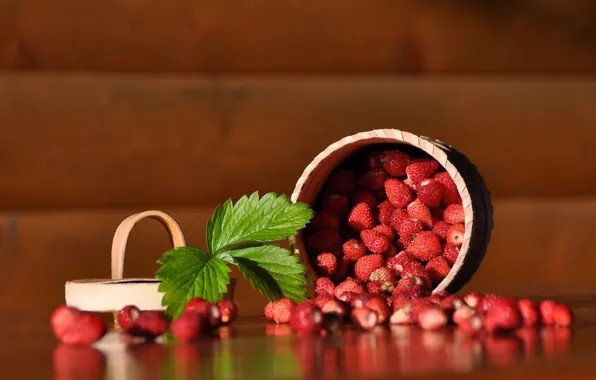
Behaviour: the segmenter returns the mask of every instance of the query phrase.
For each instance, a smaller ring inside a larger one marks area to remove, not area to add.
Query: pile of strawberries
[[[399,325],[409,325],[418,324],[425,330],[436,330],[453,323],[461,332],[472,335],[483,333],[493,334],[514,331],[523,327],[534,327],[539,325],[567,327],[572,324],[573,316],[571,309],[566,305],[550,300],[545,300],[537,304],[528,299],[518,299],[490,294],[471,293],[462,298],[456,295],[450,295],[445,292],[437,292],[428,297],[409,299],[401,295],[384,297],[376,293],[356,292],[347,292],[339,299],[323,288],[318,287],[317,297],[313,300],[305,301],[297,305],[290,299],[284,298],[268,304],[265,308],[265,317],[277,323],[289,323],[293,330],[299,333],[317,333],[323,330],[333,332],[339,329],[342,323],[350,322],[365,330],[384,324]],[[325,281],[322,277],[318,282]]]
[[[180,341],[193,341],[210,334],[220,326],[229,324],[235,321],[238,311],[237,306],[231,301],[223,300],[216,303],[212,303],[194,296],[186,305],[184,311],[179,317],[171,321],[160,311],[142,311],[133,305],[126,306],[118,313],[116,322],[125,336],[143,338],[151,341],[170,330],[173,336]],[[63,305],[55,309],[51,317],[50,324],[55,335],[62,343],[90,345],[102,338],[107,332],[106,326],[100,316],[94,313],[81,311],[75,308]]]
[[[349,168],[337,168],[330,176],[315,207],[316,213],[306,230],[306,247],[319,274],[335,285],[338,298],[342,292],[355,290],[388,295],[402,295],[409,298],[429,295],[432,289],[446,277],[457,259],[465,231],[462,201],[454,182],[448,173],[440,170],[440,165],[436,160],[428,158],[411,158],[409,154],[396,150],[376,151],[351,161]]]

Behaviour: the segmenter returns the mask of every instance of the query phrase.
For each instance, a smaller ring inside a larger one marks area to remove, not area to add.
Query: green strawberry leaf
[[[191,247],[181,247],[165,252],[158,262],[161,266],[156,273],[156,277],[161,281],[157,291],[163,292],[162,305],[167,307],[165,313],[174,318],[181,314],[187,302],[193,297],[200,297],[212,302],[216,302],[222,299],[227,289],[230,278],[228,274],[231,270],[225,261],[220,258],[213,257],[206,251]]]
[[[237,201],[235,206],[230,199],[222,205],[218,205],[212,217],[207,224],[207,241],[209,252],[215,255],[235,245],[245,242],[269,242],[283,239],[296,234],[298,230],[303,229],[313,216],[312,210],[304,203],[292,203],[286,195],[278,196],[274,193],[268,193],[259,199],[258,192],[254,192],[250,197],[244,196]]]

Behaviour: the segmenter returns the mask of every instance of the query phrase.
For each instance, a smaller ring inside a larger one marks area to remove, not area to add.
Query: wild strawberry
[[[379,225],[375,227],[371,230],[377,232],[387,237],[389,241],[389,242],[393,242],[395,239],[395,233],[393,229],[390,226],[386,225]]]
[[[421,298],[429,295],[431,290],[429,286],[426,285],[422,279],[415,275],[409,274],[404,277],[399,281],[392,294],[395,295],[401,295],[405,297],[410,299]]]
[[[432,259],[427,263],[425,267],[433,284],[439,284],[443,279],[447,277],[451,269],[448,263],[441,255]]]
[[[411,179],[407,178],[403,180],[403,183],[410,189],[415,193],[417,184],[412,181]]]
[[[366,283],[366,289],[368,293],[378,294],[382,292],[383,290],[380,286],[375,283],[371,282],[367,282],[369,283]]]
[[[290,319],[290,325],[293,330],[299,334],[308,334],[317,333],[321,331],[323,323],[323,314],[319,308],[310,301],[305,301],[295,306]]]
[[[53,331],[55,335],[58,339],[62,339],[63,336],[67,329],[69,329],[79,315],[80,315],[81,311],[75,308],[66,306],[67,305],[62,305],[54,310],[50,318],[50,324]]]
[[[326,303],[332,300],[336,300],[334,296],[335,295],[331,295],[325,294],[323,295],[318,295],[314,300],[315,305],[322,309]]]
[[[444,190],[442,196],[442,202],[441,202],[443,206],[448,206],[452,204],[461,203],[461,197],[457,188],[457,187],[448,172],[435,173],[434,178],[435,180],[443,184]]]
[[[384,183],[388,176],[386,171],[382,168],[373,168],[368,171],[362,175],[357,179],[357,185],[365,189],[370,190],[379,190],[383,189]]]
[[[410,162],[410,158],[408,154],[395,150],[389,150],[382,153],[380,157],[380,161],[383,167],[390,176],[397,177],[401,177],[406,175],[406,168],[409,162]]]
[[[501,299],[497,300],[487,312],[485,323],[486,330],[492,333],[493,332],[511,330],[517,329],[521,325],[522,319],[520,312],[517,306],[517,302],[513,299],[502,297]]]
[[[437,221],[433,226],[433,227],[432,231],[439,237],[441,241],[446,241],[448,232],[451,227],[451,225],[446,222],[442,221]]]
[[[332,276],[336,272],[337,268],[337,257],[331,253],[325,252],[318,255],[316,262],[317,269],[320,274],[324,276]]]
[[[432,159],[414,159],[407,165],[406,172],[409,180],[410,180],[414,183],[418,183],[427,178],[429,178],[439,169],[439,164],[436,160]]]
[[[391,205],[397,208],[403,208],[405,207],[414,200],[414,195],[411,189],[401,181],[394,178],[390,178],[385,181],[384,185],[386,194]]]
[[[537,325],[540,319],[540,314],[537,305],[529,299],[520,299],[517,303],[522,319],[522,324],[527,327],[532,327]]]
[[[557,303],[553,311],[553,318],[556,325],[562,327],[568,327],[572,325],[573,319],[573,314],[570,308],[566,304]]]
[[[379,296],[374,296],[368,298],[363,306],[376,312],[378,319],[378,324],[383,324],[389,318],[390,314],[390,309],[385,299]]]
[[[361,238],[366,247],[373,253],[381,254],[387,251],[391,242],[386,235],[380,233],[373,230],[364,230],[360,232]]]
[[[274,302],[269,302],[264,308],[264,314],[267,320],[273,320],[273,308]]]
[[[397,309],[398,309],[410,303],[409,299],[401,295],[393,295],[388,298],[388,304],[391,308],[393,314]]]
[[[382,255],[378,254],[370,254],[372,255],[367,255],[359,259],[356,263],[354,269],[355,277],[359,280],[363,282],[368,281],[372,272],[384,265],[384,259]]]
[[[470,335],[476,335],[482,332],[484,325],[482,318],[473,315],[468,318],[464,319],[458,324],[459,330],[465,334]]]
[[[209,324],[206,326],[210,326],[213,330],[221,325],[221,319],[222,315],[221,311],[217,305],[213,303],[209,303],[203,313],[198,313],[205,319],[206,319]]]
[[[386,267],[380,267],[371,273],[369,280],[371,283],[375,284],[380,287],[381,291],[388,292],[392,292],[397,282],[397,278],[392,270]]]
[[[450,227],[450,228],[447,235],[447,244],[457,247],[461,246],[463,244],[465,228],[463,224],[457,224]]]
[[[413,219],[407,219],[403,220],[397,230],[399,237],[399,241],[405,248],[409,245],[417,235],[419,233],[423,231],[424,227],[421,221]]]
[[[369,299],[370,295],[371,294],[365,293],[356,293],[350,292],[348,293],[344,293],[345,298],[344,302],[349,305],[352,309],[364,307],[365,303]]]
[[[52,322],[55,322],[54,318],[61,320],[60,323],[54,324],[59,328],[53,331],[59,340],[66,344],[90,345],[99,340],[106,334],[106,327],[103,321],[98,315],[87,312],[78,312],[72,313],[72,310],[67,313],[63,311],[57,314],[56,315],[61,314],[59,319],[54,316]],[[69,317],[75,317],[70,320],[70,324],[66,326],[65,322],[69,320]]]
[[[382,166],[381,159],[381,154],[383,154],[379,151],[373,151],[375,152],[371,152],[368,156],[368,167],[372,169],[373,168],[377,168]]]
[[[441,203],[442,196],[444,189],[443,184],[433,179],[425,179],[420,182],[416,187],[417,195],[418,199],[423,203],[430,208],[438,207]]]
[[[384,256],[389,258],[393,257],[397,254],[398,250],[395,244],[390,244],[387,250],[384,254]]]
[[[444,212],[443,219],[448,223],[453,224],[451,225],[458,224],[463,224],[465,220],[465,215],[463,207],[461,204],[452,204],[446,208]]]
[[[352,204],[356,205],[363,202],[368,204],[371,209],[376,207],[378,202],[376,196],[370,190],[359,189],[354,192],[351,197]]]
[[[335,286],[329,277],[321,277],[316,280],[315,285],[315,293],[318,295],[333,295],[335,288]]]
[[[276,301],[275,301],[272,307],[272,319],[277,323],[289,323],[293,310],[296,305],[295,302],[288,298],[282,298]]]
[[[445,297],[441,297],[435,294],[431,294],[428,298],[428,300],[429,302],[437,305],[438,306],[440,306],[442,301],[444,298]]]
[[[556,305],[555,301],[549,300],[545,300],[540,303],[539,308],[539,312],[540,310],[542,324],[549,326],[555,324],[554,316],[554,312]]]
[[[350,203],[349,199],[346,195],[336,194],[331,194],[324,197],[322,204],[322,209],[328,211],[335,213],[341,217],[345,216],[348,212],[350,207]]]
[[[315,215],[307,226],[308,232],[314,232],[322,230],[340,230],[340,217],[336,214],[330,211],[321,210],[315,213]]]
[[[388,225],[391,226],[391,218],[395,209],[394,208],[388,200],[386,200],[379,204],[375,210],[375,214],[380,223],[384,225]]]
[[[395,308],[388,322],[392,325],[409,325],[417,323],[411,315],[411,305],[407,304],[400,307]]]
[[[200,314],[193,312],[185,312],[172,322],[170,331],[176,339],[183,341],[191,341],[196,340],[209,328],[204,325],[207,323],[205,319],[201,318]]]
[[[472,316],[476,314],[476,310],[473,308],[467,305],[463,305],[461,306],[455,310],[452,316],[453,321],[456,325],[460,325],[466,320],[472,317]]]
[[[356,188],[356,178],[355,173],[351,171],[346,169],[340,169],[333,172],[329,177],[326,184],[326,192],[329,194],[333,193],[347,195],[353,192]]]
[[[429,231],[423,231],[418,233],[407,247],[406,250],[421,261],[428,261],[433,258],[441,254],[442,248],[438,237],[433,232]]]
[[[334,294],[337,299],[345,301],[344,296],[343,298],[344,293],[348,292],[359,293],[365,293],[365,290],[362,284],[352,278],[348,278],[336,286]]]
[[[221,323],[225,325],[232,323],[236,320],[238,313],[238,309],[236,305],[232,301],[228,300],[222,300],[216,303],[219,308],[221,313]]]
[[[202,298],[198,297],[192,297],[187,303],[184,308],[184,312],[191,311],[197,312],[200,313],[204,313],[207,309],[208,305],[210,305],[210,302]]]
[[[432,294],[434,295],[441,298],[442,299],[447,297],[451,295],[448,291],[444,290],[440,290],[442,291],[437,291]]]
[[[429,208],[417,198],[414,202],[410,203],[407,207],[407,213],[412,219],[416,219],[421,221],[425,226],[430,228],[432,225],[432,217]]]
[[[363,202],[356,205],[350,212],[348,217],[347,224],[355,231],[359,232],[363,230],[371,229],[375,226],[376,222],[373,214],[368,204]]]
[[[443,250],[443,251],[442,255],[449,264],[449,265],[453,266],[457,260],[460,250],[460,248],[447,244],[446,244]]]
[[[344,280],[346,277],[348,273],[353,266],[353,263],[350,261],[344,256],[341,257],[337,259],[337,269],[335,273],[331,278],[331,279],[334,283],[338,283]]]
[[[351,314],[351,318],[354,323],[361,328],[365,330],[369,330],[373,328],[379,324],[378,316],[376,312],[368,308],[358,308],[352,310]]]
[[[319,306],[321,310],[324,314],[335,314],[343,320],[346,316],[348,309],[346,304],[334,298],[326,302],[321,306]]]
[[[418,322],[423,330],[435,330],[440,328],[446,326],[448,322],[448,318],[446,314],[439,308],[435,306],[431,306],[424,309],[418,316]]]
[[[128,305],[121,309],[117,316],[116,322],[118,326],[122,329],[126,329],[131,326],[134,321],[140,314],[140,310],[136,306],[132,305]]]
[[[132,336],[143,337],[148,339],[152,339],[166,332],[169,327],[169,321],[161,312],[155,311],[145,311],[141,313],[127,329],[123,330],[125,334]]]
[[[428,273],[423,265],[419,261],[410,262],[405,264],[402,271],[402,277],[409,275],[415,275],[421,279],[429,289],[432,287],[432,282]]]
[[[306,246],[308,250],[311,254],[318,254],[324,252],[338,252],[341,250],[342,242],[338,232],[333,230],[323,230],[315,233],[309,236],[306,240]]]
[[[411,262],[415,262],[416,258],[410,254],[405,251],[401,251],[401,252],[387,260],[386,265],[389,268],[397,275],[401,276],[405,265]]]
[[[448,314],[450,315],[454,313],[457,309],[461,308],[465,303],[462,298],[456,295],[451,295],[449,296],[444,298],[441,303],[440,308]]]
[[[483,296],[481,293],[476,292],[472,292],[468,294],[463,298],[467,305],[473,308],[475,308],[479,306]]]
[[[356,261],[360,258],[364,256],[367,252],[366,247],[363,243],[358,240],[354,239],[350,239],[343,244],[342,250],[346,258],[352,261]]]
[[[483,295],[477,308],[480,312],[485,313],[491,308],[492,308],[495,303],[502,298],[501,296],[494,294],[488,293],[490,294],[487,294]]]

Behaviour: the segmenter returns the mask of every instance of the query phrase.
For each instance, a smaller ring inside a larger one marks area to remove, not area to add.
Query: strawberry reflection
[[[53,362],[54,375],[57,380],[83,379],[103,379],[106,371],[106,359],[104,355],[94,348],[87,346],[82,346],[61,344],[54,349]]]

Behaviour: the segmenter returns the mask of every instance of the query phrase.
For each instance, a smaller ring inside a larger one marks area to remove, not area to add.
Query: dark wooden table
[[[228,379],[323,378],[327,379],[412,377],[453,379],[596,379],[596,297],[565,297],[573,307],[577,320],[573,329],[549,328],[521,330],[515,335],[469,339],[450,328],[435,332],[425,332],[416,327],[381,327],[367,333],[348,326],[339,334],[324,336],[295,336],[286,325],[267,324],[262,320],[245,319],[220,330],[218,336],[206,338],[194,344],[146,344],[123,345],[118,332],[112,332],[93,347],[78,347],[57,344],[48,326],[48,311],[38,313],[11,311],[2,312],[0,352],[2,379],[177,379]]]

